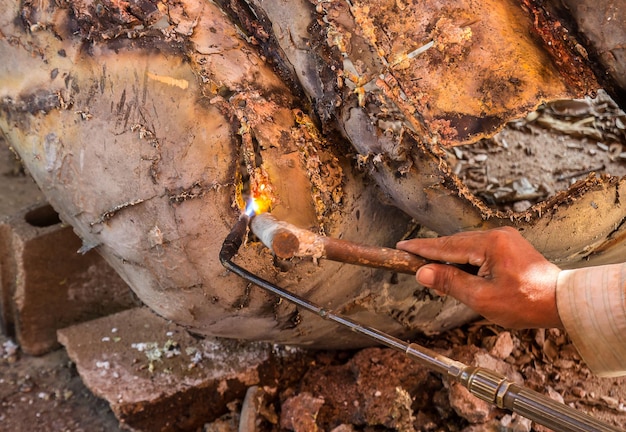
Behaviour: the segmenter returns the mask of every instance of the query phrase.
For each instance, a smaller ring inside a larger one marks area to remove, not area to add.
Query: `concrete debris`
[[[551,386],[547,386],[546,391],[547,395],[553,400],[554,400],[560,403],[565,403],[565,401],[562,395],[556,390],[552,387]]]
[[[497,336],[494,346],[489,353],[496,358],[503,360],[510,356],[513,351],[514,347],[514,342],[511,333],[507,331],[504,331]]]
[[[317,424],[331,429],[342,424],[351,424],[355,426],[376,426],[395,430],[410,431],[414,430],[415,413],[420,410],[424,410],[427,416],[435,415],[433,405],[424,389],[442,388],[441,382],[426,369],[399,352],[376,348],[370,348],[356,353],[346,364],[328,364],[324,367],[312,368],[303,376],[297,389],[298,393],[307,392],[326,401],[319,409]],[[319,358],[317,363],[323,363],[329,359]]]
[[[242,399],[250,386],[275,383],[281,370],[275,364],[277,350],[271,344],[219,339],[215,338],[197,339],[182,328],[157,316],[146,308],[137,308],[60,330],[59,339],[66,349],[86,386],[98,396],[106,400],[122,425],[132,430],[151,431],[191,431],[227,413],[229,402]],[[279,350],[281,356],[290,356]]]
[[[15,363],[18,358],[18,354],[19,346],[12,341],[13,340],[7,339],[0,347],[0,358],[8,363]]]
[[[452,382],[449,386],[449,400],[451,406],[457,414],[465,419],[472,424],[483,424],[495,416],[496,409],[493,405],[474,396],[467,389],[457,382]]]
[[[532,427],[532,422],[529,420],[516,414],[505,414],[500,421],[501,428],[500,430],[520,432],[530,432]]]

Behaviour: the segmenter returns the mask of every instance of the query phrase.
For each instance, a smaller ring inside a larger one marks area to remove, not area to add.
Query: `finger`
[[[474,292],[481,288],[487,281],[483,278],[472,275],[461,270],[453,266],[441,264],[429,264],[422,267],[417,271],[416,276],[417,281],[424,286],[432,289],[444,295],[449,295],[472,308],[474,308],[475,299]]]
[[[402,241],[397,243],[396,247],[432,260],[464,264],[469,264],[480,267],[484,263],[488,250],[492,246],[486,232],[466,232],[444,237],[424,239],[417,239]]]

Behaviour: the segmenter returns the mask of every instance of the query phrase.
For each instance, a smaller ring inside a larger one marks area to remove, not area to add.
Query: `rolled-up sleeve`
[[[626,375],[626,263],[561,271],[557,284],[557,305],[559,314],[563,324],[572,341],[583,359],[595,375],[607,377]]]

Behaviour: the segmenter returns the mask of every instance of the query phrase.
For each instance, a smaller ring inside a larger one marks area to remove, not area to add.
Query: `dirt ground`
[[[240,423],[254,425],[239,431],[266,431],[289,430],[304,431],[331,430],[335,432],[396,430],[403,431],[531,431],[530,423],[521,418],[475,402],[458,388],[399,353],[388,349],[370,348],[358,351],[304,353],[293,370],[294,376],[275,388],[256,389],[256,409],[242,409],[242,401],[233,401],[224,417],[204,426],[204,432],[237,431]],[[513,124],[495,138],[471,147],[467,146],[450,150],[450,158],[455,160],[457,173],[487,202],[495,206],[520,210],[591,172],[606,172],[621,176],[626,174],[626,140],[623,135],[626,118],[612,107],[605,109],[597,104],[569,103],[559,107],[549,107],[526,119]],[[420,342],[457,360],[493,368],[523,382],[527,386],[626,430],[626,378],[608,379],[595,378],[581,360],[565,334],[555,330],[508,331],[481,321]],[[119,431],[120,426],[105,402],[95,397],[84,385],[63,349],[38,357],[25,356],[11,340],[0,334],[0,431]],[[44,197],[18,164],[4,142],[0,140],[0,218]],[[531,430],[544,431],[543,427],[533,426]]]
[[[626,175],[626,116],[606,93],[601,90],[595,99],[569,100],[555,102],[540,108],[523,119],[509,123],[506,128],[490,139],[483,140],[476,144],[457,147],[449,151],[449,159],[454,171],[474,193],[489,205],[495,208],[523,211],[533,204],[569,187],[573,183],[591,174],[609,174],[620,177]]]

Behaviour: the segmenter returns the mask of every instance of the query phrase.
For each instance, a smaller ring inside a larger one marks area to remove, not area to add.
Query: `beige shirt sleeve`
[[[607,377],[626,375],[626,263],[561,271],[557,284],[557,306],[560,317],[565,328],[581,356],[595,375]]]

